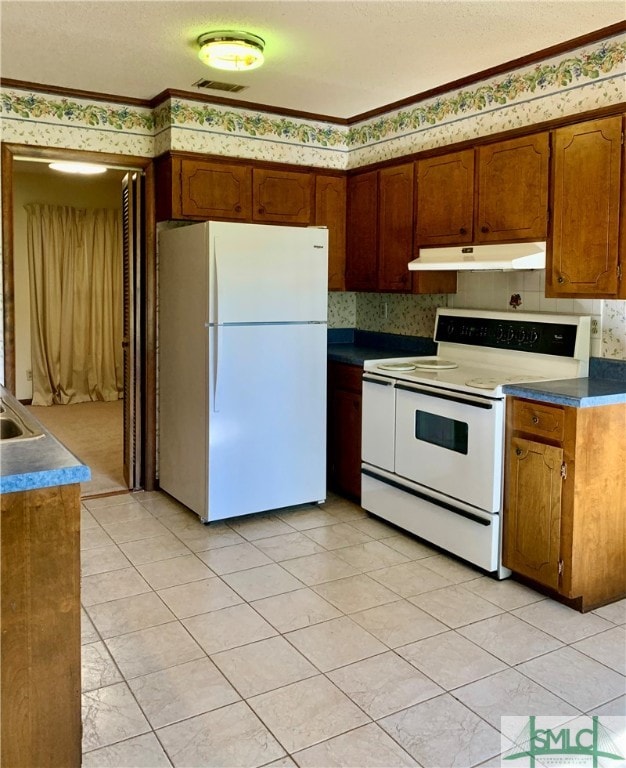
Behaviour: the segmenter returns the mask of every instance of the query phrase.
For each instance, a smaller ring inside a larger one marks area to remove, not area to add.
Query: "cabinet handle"
[[[482,226],[481,228],[481,232],[485,233],[489,232],[489,227],[487,226]]]
[[[242,208],[241,209],[241,205],[236,205],[234,208],[235,211],[237,212],[241,212]]]
[[[532,423],[536,425],[537,424],[539,423],[539,417],[535,415],[535,416],[532,417]]]
[[[459,231],[460,234],[463,235],[467,234],[467,229],[465,227],[461,227]]]
[[[258,210],[259,215],[260,214],[264,214],[265,213],[265,209],[262,207],[261,206]]]
[[[521,456],[523,452],[521,448],[516,448],[516,450],[515,452],[517,456]]]
[[[557,281],[559,284],[563,284],[565,282],[565,278],[563,276],[559,275],[557,279]]]

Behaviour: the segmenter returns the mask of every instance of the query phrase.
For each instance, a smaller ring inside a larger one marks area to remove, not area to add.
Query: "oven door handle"
[[[390,486],[440,507],[483,526],[491,526],[491,520],[484,518],[465,510],[416,490],[366,468],[362,466],[361,474],[365,475]]]
[[[485,400],[480,400],[467,397],[463,397],[425,388],[398,383],[395,388],[425,395],[427,396],[455,402],[487,410],[494,408],[493,403]]]
[[[389,379],[377,378],[371,375],[363,374],[363,381],[366,382],[380,385],[385,386],[394,386],[394,381]]]

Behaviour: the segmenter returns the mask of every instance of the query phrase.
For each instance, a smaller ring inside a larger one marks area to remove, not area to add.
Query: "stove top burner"
[[[384,363],[377,366],[379,369],[393,371],[406,372],[415,370],[417,366],[413,363],[392,363],[384,364]]]
[[[427,359],[422,361],[416,360],[414,364],[415,368],[426,370],[437,370],[454,369],[458,367],[457,363],[452,361],[436,358],[434,359]]]
[[[512,376],[489,377],[481,377],[469,379],[464,383],[468,386],[474,387],[478,389],[492,390],[503,384],[521,383],[528,382],[530,377],[527,375],[510,375]],[[538,376],[532,376],[532,380],[539,380],[545,378]]]

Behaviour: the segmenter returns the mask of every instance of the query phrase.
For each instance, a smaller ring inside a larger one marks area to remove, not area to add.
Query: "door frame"
[[[4,385],[10,392],[15,392],[15,320],[13,187],[15,158],[25,158],[88,162],[126,168],[143,172],[145,177],[145,249],[146,263],[143,299],[145,303],[145,324],[143,328],[143,366],[145,374],[145,381],[142,393],[145,418],[145,435],[143,447],[144,489],[148,492],[156,487],[156,231],[154,170],[152,159],[138,156],[7,143],[2,142],[1,150],[2,242],[4,373]]]

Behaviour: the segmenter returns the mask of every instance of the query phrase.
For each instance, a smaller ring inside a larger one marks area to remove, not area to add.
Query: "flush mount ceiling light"
[[[49,164],[49,168],[53,170],[68,173],[84,175],[96,175],[106,173],[107,170],[106,166],[94,164],[74,162],[53,162]]]
[[[211,67],[223,70],[236,71],[250,70],[260,67],[264,61],[263,53],[265,42],[262,38],[250,33],[237,31],[215,31],[202,34],[198,39],[200,50],[198,55],[201,61]]]

